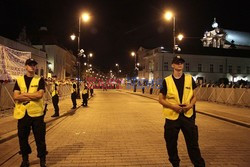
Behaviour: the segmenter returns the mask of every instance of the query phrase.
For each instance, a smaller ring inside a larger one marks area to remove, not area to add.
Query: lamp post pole
[[[134,68],[135,72],[135,77],[136,75],[136,69],[137,71],[136,64],[136,53],[135,52],[131,52],[131,56],[134,57],[135,57],[135,70]]]
[[[80,49],[80,38],[81,34],[80,36],[81,30],[81,21],[88,22],[90,18],[88,13],[83,13],[83,14],[79,16],[78,21],[78,34],[77,39],[78,37],[77,42],[78,40],[77,45],[77,98],[80,99],[80,77],[81,79],[80,72],[80,65],[81,65],[80,61],[80,57],[84,55],[84,50],[82,49]],[[75,39],[76,36],[73,34],[70,36],[72,40],[76,40]]]
[[[175,32],[175,19],[176,21],[175,16],[173,16],[173,56],[175,56],[176,43]]]
[[[119,64],[117,62],[116,66],[118,70],[117,71],[117,78],[119,78],[119,70],[120,72],[119,68]]]
[[[81,55],[80,50],[80,33],[81,21],[81,17],[79,17],[78,22],[79,20],[78,35],[78,47],[77,62],[78,73],[77,86],[77,99],[80,99],[80,53]]]

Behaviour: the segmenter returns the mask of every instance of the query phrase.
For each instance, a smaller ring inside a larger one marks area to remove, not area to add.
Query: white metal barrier
[[[14,84],[16,83],[12,82],[10,83],[0,83],[0,111],[9,110],[14,108],[13,92]],[[61,101],[61,99],[70,98],[71,92],[71,85],[67,84],[61,84],[59,87],[59,97]],[[46,85],[46,88],[44,96],[44,102],[46,103],[50,103],[52,98],[49,90],[51,89],[51,85],[50,83]]]
[[[235,105],[250,107],[250,89],[244,88],[229,88],[211,87],[197,87],[197,99],[203,101],[208,101],[221,103]],[[150,88],[149,86],[145,86],[144,89],[144,93],[146,94],[150,94]],[[151,94],[158,95],[160,91],[159,88],[153,88],[153,93]],[[134,86],[128,86],[124,88],[128,90],[134,90],[130,88]],[[137,89],[137,92],[142,92],[141,89]]]

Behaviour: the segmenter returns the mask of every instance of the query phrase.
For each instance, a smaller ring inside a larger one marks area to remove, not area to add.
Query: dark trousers
[[[92,97],[93,95],[94,90],[92,89],[90,89],[90,93]]]
[[[173,166],[179,166],[180,159],[179,158],[178,154],[177,145],[178,135],[180,130],[182,131],[184,136],[188,152],[188,154],[191,160],[195,167],[205,167],[205,162],[201,155],[198,143],[198,128],[195,124],[195,121],[193,117],[189,118],[185,117],[184,114],[180,114],[179,118],[176,120],[170,120],[166,119],[165,124],[164,131],[165,129],[164,135],[166,143],[166,145],[169,157],[169,161],[171,162]]]
[[[53,114],[58,115],[59,115],[59,106],[58,105],[59,101],[59,97],[57,94],[53,96],[52,99],[54,109],[55,113]]]
[[[73,105],[73,107],[76,107],[77,105],[76,100],[77,96],[76,92],[74,92],[71,94],[71,98]]]
[[[31,148],[28,141],[29,136],[31,127],[34,135],[37,148],[37,157],[43,157],[47,154],[46,147],[45,139],[46,131],[46,125],[44,121],[44,116],[34,117],[30,117],[26,112],[25,116],[21,119],[18,120],[18,135],[20,148],[20,152],[19,153],[23,155],[27,155],[31,153]]]
[[[82,94],[82,98],[83,102],[82,104],[83,106],[87,106],[88,102],[88,94]]]

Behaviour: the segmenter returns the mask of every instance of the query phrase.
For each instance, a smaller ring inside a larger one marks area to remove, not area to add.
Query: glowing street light
[[[180,41],[185,37],[181,34],[180,33],[177,37]]]
[[[81,23],[82,21],[85,22],[85,23],[90,21],[90,17],[89,13],[85,13],[87,12],[83,13],[80,17],[79,15],[78,21],[79,25],[78,26],[78,37],[77,35],[78,40],[78,47],[77,52],[78,50],[77,59],[78,75],[77,73],[78,77],[77,84],[77,97],[79,100],[80,96],[80,82],[79,84],[80,78],[80,59],[79,61],[80,56],[84,56],[84,54],[85,53],[81,52],[80,47],[80,37],[81,27]],[[75,40],[76,36],[75,34],[73,34],[70,36],[72,40]]]
[[[170,21],[172,18],[173,22],[173,55],[175,55],[176,46],[176,42],[175,29],[176,19],[174,15],[171,11],[166,11],[164,14],[164,19],[168,21]],[[181,40],[183,37],[182,35],[182,37]]]
[[[70,36],[71,40],[75,40],[76,36],[77,35],[73,34]]]
[[[131,56],[134,57],[135,57],[135,71],[136,69],[136,54],[133,50],[133,52],[131,52]]]

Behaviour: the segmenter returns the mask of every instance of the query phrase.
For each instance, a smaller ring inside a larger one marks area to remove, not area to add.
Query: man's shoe
[[[71,109],[76,109],[76,107],[72,107]]]
[[[29,167],[29,161],[22,161],[21,165],[19,166],[22,167]]]
[[[60,116],[55,114],[50,117],[56,117]]]
[[[46,158],[45,157],[41,157],[40,160],[40,167],[46,167]]]

